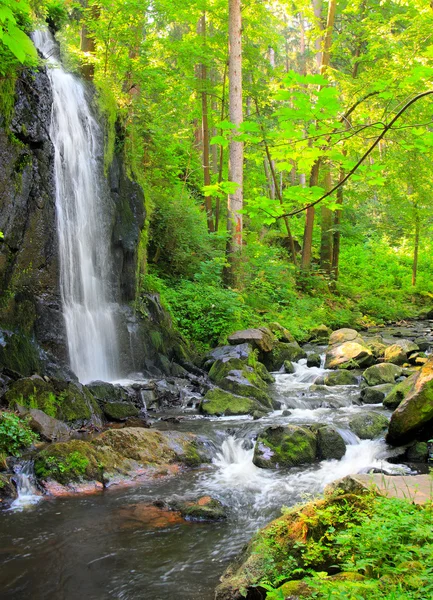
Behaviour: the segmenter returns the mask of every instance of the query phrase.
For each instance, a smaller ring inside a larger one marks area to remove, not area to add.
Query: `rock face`
[[[351,369],[371,365],[374,361],[374,357],[372,352],[368,347],[366,343],[356,330],[349,329],[340,329],[332,333],[329,340],[329,345],[326,352],[325,368]]]
[[[368,412],[355,415],[349,422],[349,428],[361,439],[374,439],[383,435],[387,428],[388,424],[388,420],[384,415],[373,412]]]
[[[387,439],[390,444],[398,445],[412,441],[417,439],[418,434],[430,435],[433,422],[433,358],[430,358],[420,371],[408,379],[408,387],[404,393],[404,398],[391,417]]]
[[[292,425],[285,426],[287,427],[277,426],[269,427],[259,435],[255,446],[253,462],[257,467],[275,469],[281,467],[292,467],[301,464],[315,462],[317,445],[316,436],[310,430]]]
[[[363,372],[363,377],[369,386],[372,386],[389,383],[394,383],[397,378],[401,376],[402,372],[401,368],[394,364],[388,363],[382,363],[370,367]]]

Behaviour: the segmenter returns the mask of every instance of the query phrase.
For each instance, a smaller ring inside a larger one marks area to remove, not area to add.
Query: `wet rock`
[[[169,502],[168,505],[172,510],[179,511],[182,517],[190,521],[219,521],[227,518],[227,511],[223,504],[218,500],[209,496],[203,496],[199,498],[187,500],[174,500]]]
[[[340,371],[325,374],[323,378],[324,385],[329,386],[338,386],[343,385],[347,386],[358,385],[358,377],[348,371],[342,370]]]
[[[342,369],[351,369],[363,367],[371,365],[374,361],[374,356],[359,333],[351,329],[340,329],[332,333],[326,353],[325,368],[333,369],[337,368]]]
[[[264,358],[264,363],[269,371],[279,371],[286,361],[298,362],[300,359],[308,357],[306,353],[296,342],[291,343],[277,342],[272,351],[267,354]]]
[[[383,401],[384,406],[389,409],[394,410],[399,406],[406,396],[408,396],[412,389],[416,378],[417,373],[413,373],[410,377],[407,378],[395,385],[391,391],[386,396]]]
[[[264,468],[273,469],[285,467],[291,467],[306,463],[311,463],[315,461],[317,444],[316,437],[310,430],[292,425],[284,426],[273,426],[268,428],[259,434],[255,445],[253,462],[257,467]]]
[[[361,399],[364,404],[378,404],[382,403],[385,397],[384,391],[375,387],[367,387],[361,390]]]
[[[408,461],[413,462],[427,462],[428,456],[428,447],[426,442],[416,442],[408,448],[406,452],[406,457]]]
[[[292,374],[296,371],[295,370],[293,363],[289,360],[285,360],[284,363],[284,372],[287,374]]]
[[[307,367],[319,367],[320,369],[321,363],[321,356],[317,353],[312,353],[307,356]]]
[[[227,415],[239,415],[254,414],[257,410],[262,413],[270,411],[269,407],[263,407],[258,401],[242,396],[238,396],[219,388],[215,388],[207,392],[200,406],[200,410],[205,414],[218,416]]]
[[[386,349],[384,357],[387,363],[393,363],[398,365],[402,365],[407,362],[411,355],[419,351],[418,346],[414,343],[409,340],[403,339],[397,341]]]
[[[398,366],[391,363],[379,363],[381,364],[374,365],[365,370],[363,374],[363,377],[369,386],[373,386],[381,384],[394,383],[397,378],[401,376],[403,370]]]
[[[247,362],[253,352],[252,346],[248,343],[244,343],[235,346],[231,345],[221,346],[214,349],[207,353],[203,361],[203,367],[207,370],[209,370],[216,360],[222,360],[238,359],[243,362]]]
[[[349,422],[349,428],[361,439],[374,439],[384,434],[388,426],[388,420],[385,415],[373,412],[371,412],[356,414]]]
[[[68,440],[71,435],[71,430],[67,424],[59,420],[49,416],[41,410],[32,408],[28,409],[17,404],[17,408],[20,415],[29,417],[29,424],[32,430],[36,432],[45,440],[51,442],[63,442]]]
[[[124,401],[129,401],[131,398],[131,394],[122,386],[100,381],[95,381],[86,385],[87,388],[102,406],[105,402]]]
[[[228,340],[231,345],[237,345],[247,343],[251,344],[253,348],[257,348],[260,352],[265,353],[271,352],[274,346],[275,338],[270,329],[264,327],[259,328],[243,330],[235,332],[228,337]]]
[[[414,341],[414,342],[418,347],[420,351],[424,352],[428,351],[430,347],[432,344],[431,340],[428,339],[424,337],[417,337]]]
[[[317,458],[320,460],[327,460],[334,459],[339,460],[346,454],[346,445],[341,435],[333,427],[326,425],[314,429],[317,435]]]
[[[276,322],[271,322],[268,326],[271,331],[278,340],[283,342],[292,343],[296,341],[293,335],[284,327],[280,324]]]
[[[324,325],[319,326],[311,329],[309,335],[308,341],[312,343],[323,344],[327,344],[332,333],[331,329]]]
[[[385,357],[384,356],[387,345],[381,336],[376,336],[372,338],[366,338],[365,341],[368,347],[371,351],[373,355],[376,359]]]
[[[130,402],[115,401],[112,401],[104,403],[103,408],[103,412],[107,419],[113,421],[123,421],[129,418],[138,416],[139,411],[135,405]]]
[[[430,430],[433,420],[433,358],[430,358],[420,371],[412,376],[407,381],[407,387],[404,393],[404,398],[391,417],[387,439],[388,443],[395,445],[399,445],[417,439],[418,433],[422,430]]]
[[[35,375],[30,377],[20,379],[12,383],[4,396],[4,400],[12,407],[19,404],[27,408],[36,408],[48,415],[77,427],[91,422],[96,426],[101,426],[101,411],[95,399],[86,387],[78,383],[69,382],[51,379],[45,380]]]
[[[223,379],[218,384],[225,390],[239,396],[243,396],[257,400],[260,404],[271,409],[273,405],[271,398],[265,390],[267,385],[257,376],[253,377],[254,374],[243,369],[242,371],[232,371]]]
[[[15,486],[13,482],[13,475],[6,473],[0,473],[0,508],[2,503],[6,501],[11,501],[17,497],[17,491]]]

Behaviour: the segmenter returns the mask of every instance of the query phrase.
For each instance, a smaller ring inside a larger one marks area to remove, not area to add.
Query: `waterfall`
[[[14,479],[17,489],[17,497],[11,505],[11,509],[16,510],[20,510],[31,505],[36,504],[42,499],[42,495],[36,486],[36,479],[34,473],[34,466],[33,461],[29,460],[16,465]]]
[[[83,82],[65,71],[56,57],[58,51],[54,39],[47,30],[34,32],[34,43],[47,60],[53,96],[53,102],[50,135],[55,151],[56,212],[60,259],[60,287],[71,368],[83,383],[95,380],[111,381],[117,377],[118,349],[112,298],[110,298],[110,282],[111,276],[110,246],[106,210],[100,182],[102,181],[101,162],[98,158],[101,153],[101,131],[90,111]]]

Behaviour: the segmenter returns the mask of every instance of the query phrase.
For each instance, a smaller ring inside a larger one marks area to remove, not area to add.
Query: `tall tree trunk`
[[[316,54],[316,60],[320,66],[319,68],[321,75],[325,74],[330,61],[330,50],[332,39],[332,34],[334,25],[337,0],[329,0],[326,29],[323,39],[323,47],[321,52]],[[312,243],[314,224],[314,218],[315,214],[314,207],[309,207],[306,212],[306,221],[304,235],[302,258],[302,268],[306,270],[310,268],[312,252]],[[310,187],[318,185],[320,166],[320,159],[318,159],[312,168],[310,176]],[[321,14],[321,0],[313,0],[314,13],[320,24]],[[322,37],[319,44],[322,48]]]
[[[226,93],[227,74],[228,68],[228,62],[226,62],[224,70],[223,78],[223,82],[221,104],[221,110],[220,121],[222,122],[225,117]],[[224,149],[222,145],[220,145],[219,156],[218,179],[218,183],[221,183],[223,178],[224,153]],[[218,195],[216,199],[215,218],[215,231],[218,231],[219,227],[220,217],[220,209],[221,201]],[[221,130],[219,135],[223,135],[223,130]]]
[[[228,196],[228,215],[227,219],[228,231],[227,259],[228,265],[225,271],[225,280],[228,285],[236,285],[239,280],[239,262],[242,246],[243,221],[241,211],[243,207],[243,142],[237,140],[238,135],[236,131],[232,136],[229,148],[229,180],[237,185],[236,190]],[[237,127],[243,122],[242,99],[242,39],[241,0],[229,0],[229,116],[232,123]]]
[[[412,276],[412,286],[416,285],[417,276],[418,260],[419,243],[420,233],[420,221],[417,203],[415,202],[414,208],[415,210],[415,228],[414,251],[413,255]]]
[[[82,26],[80,33],[80,50],[87,54],[94,54],[95,50],[95,41],[93,37],[89,37],[89,31],[87,25],[84,20]],[[87,80],[93,80],[94,72],[94,66],[91,62],[83,65],[82,69],[82,73],[83,77]],[[96,20],[99,16],[99,7],[93,5],[91,9],[91,18]],[[84,7],[87,7],[87,0],[84,4]]]
[[[336,209],[334,216],[334,227],[333,240],[332,263],[332,278],[336,281],[338,280],[339,270],[340,241],[341,237],[340,227],[341,219],[341,209]],[[343,206],[343,188],[344,187],[340,186],[337,191],[337,203],[339,206]],[[339,176],[339,182],[343,181],[345,174],[345,169],[341,166]]]
[[[321,235],[320,258],[320,270],[329,276],[331,273],[333,246],[332,224],[333,216],[332,212],[328,207],[321,205]],[[328,165],[324,177],[325,191],[332,189],[332,182],[330,166]]]
[[[211,183],[210,161],[209,140],[208,109],[207,80],[207,67],[203,62],[200,66],[201,95],[202,113],[202,149],[203,169],[204,185],[208,187]],[[212,199],[211,195],[205,194],[204,200],[206,213],[208,232],[210,233],[215,231],[213,218]],[[203,42],[203,49],[205,52],[206,40],[206,15],[204,11],[199,24],[199,29]]]

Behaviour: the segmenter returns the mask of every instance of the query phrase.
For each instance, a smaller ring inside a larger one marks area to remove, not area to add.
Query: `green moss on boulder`
[[[332,372],[324,375],[324,384],[327,386],[352,385],[358,385],[358,380],[357,376],[352,373],[348,371],[341,370],[341,371]]]
[[[264,411],[264,407],[255,400],[243,396],[239,396],[218,388],[213,388],[207,392],[200,406],[200,409],[204,414],[216,416],[228,415],[241,415],[252,414],[258,410]],[[270,411],[268,407],[266,411]]]
[[[301,464],[314,462],[316,455],[317,442],[315,434],[307,429],[292,425],[284,426],[273,426],[268,428],[259,435],[255,444],[253,463],[260,468],[264,468],[275,469],[281,467],[292,467]]]
[[[138,416],[139,411],[135,405],[129,402],[114,401],[116,402],[108,402],[104,404],[103,408],[103,412],[106,417],[110,420],[115,421],[121,421],[126,419],[132,417]]]
[[[350,429],[361,439],[374,439],[384,434],[388,426],[388,420],[385,415],[384,415],[370,411],[368,412],[355,415],[349,422]]]
[[[387,408],[393,410],[397,408],[410,392],[419,374],[415,373],[403,381],[394,386],[394,387],[390,392],[383,400],[383,405]]]
[[[307,358],[307,353],[301,348],[297,342],[285,343],[287,342],[277,342],[272,351],[267,354],[264,358],[265,365],[269,371],[279,371],[286,361],[292,361],[296,362],[303,358]]]
[[[334,459],[339,460],[346,454],[346,445],[341,435],[332,426],[324,425],[315,429],[317,436],[317,458],[320,460],[327,460]]]
[[[379,363],[381,364],[374,365],[366,369],[363,374],[363,377],[368,385],[372,386],[389,383],[394,383],[397,378],[401,376],[403,370],[398,365],[390,363]]]

